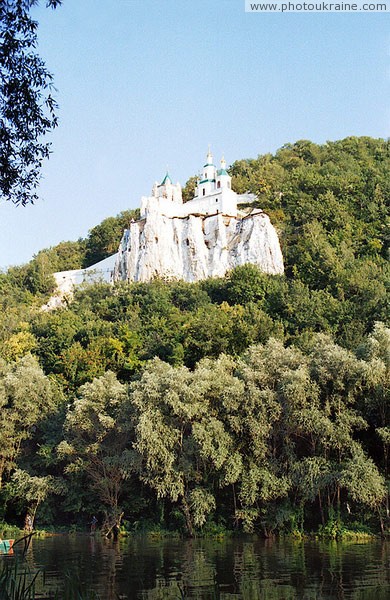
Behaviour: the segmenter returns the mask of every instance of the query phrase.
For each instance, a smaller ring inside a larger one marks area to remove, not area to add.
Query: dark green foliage
[[[261,273],[257,267],[251,264],[247,264],[236,268],[228,275],[226,287],[227,300],[231,304],[238,304],[245,305],[250,302],[255,302],[261,305],[264,299],[268,279],[267,275]]]
[[[197,182],[198,178],[197,176],[193,176],[188,179],[188,180],[182,190],[183,203],[193,199],[195,195],[195,189]]]
[[[55,281],[52,275],[53,272],[47,262],[47,257],[42,253],[40,256],[35,258],[26,265],[19,267],[11,267],[8,272],[10,279],[12,285],[20,289],[24,289],[34,295],[46,295],[55,290]]]
[[[86,246],[85,257],[83,263],[83,268],[92,265],[117,252],[118,248],[124,229],[128,228],[132,219],[136,220],[139,215],[138,209],[124,211],[115,217],[110,217],[106,219],[100,224],[90,230],[88,238],[86,240]]]
[[[37,260],[45,258],[51,272],[57,272],[78,269],[82,268],[82,264],[84,259],[86,242],[80,238],[77,242],[62,242],[51,248],[41,251],[36,255],[35,260]]]
[[[31,18],[30,9],[38,0],[8,0],[0,3],[0,180],[0,193],[3,198],[24,205],[35,200],[37,196],[35,190],[39,182],[42,162],[48,157],[50,144],[42,142],[42,137],[53,129],[58,124],[55,112],[57,105],[51,94],[52,78],[43,61],[36,52],[38,23]],[[61,0],[49,0],[46,5],[55,8],[61,4]]]
[[[238,161],[232,165],[233,187],[240,192],[248,190],[257,194],[259,206],[268,212],[272,220],[281,231],[287,279],[293,281],[298,280],[308,288],[305,296],[321,291],[325,292],[323,300],[332,304],[330,324],[318,312],[320,296],[316,299],[318,323],[314,330],[330,328],[348,348],[356,346],[364,332],[368,332],[376,320],[386,319],[386,284],[389,280],[388,249],[388,209],[390,193],[390,142],[382,140],[352,137],[320,146],[304,140],[285,145],[274,155],[261,156],[254,160]],[[310,312],[300,311],[304,321]]]

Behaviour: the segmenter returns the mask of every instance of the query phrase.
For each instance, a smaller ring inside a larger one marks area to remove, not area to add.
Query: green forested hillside
[[[286,276],[267,276],[251,265],[239,267],[225,277],[196,283],[154,281],[147,284],[97,285],[78,291],[69,307],[48,313],[39,310],[53,286],[52,272],[89,265],[115,251],[125,224],[134,214],[128,212],[106,220],[91,231],[88,239],[64,243],[39,253],[27,266],[15,267],[0,275],[0,408],[0,518],[21,523],[27,510],[36,513],[39,524],[85,522],[93,511],[112,524],[121,514],[133,529],[146,524],[194,533],[228,527],[269,533],[319,528],[334,535],[345,526],[387,530],[390,429],[389,369],[390,359],[390,331],[386,329],[388,273],[388,206],[390,195],[390,142],[368,138],[349,138],[320,146],[304,140],[284,147],[274,154],[235,162],[230,168],[236,192],[252,191],[279,231],[286,265]]]

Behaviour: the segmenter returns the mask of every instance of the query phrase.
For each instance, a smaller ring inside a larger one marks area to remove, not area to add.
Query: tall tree
[[[34,435],[37,425],[48,413],[53,405],[55,395],[55,387],[50,380],[46,377],[35,359],[31,355],[27,355],[18,362],[7,364],[1,360],[0,365],[0,490],[4,475],[10,472],[15,466],[15,461],[21,452],[23,443]]]
[[[120,503],[124,480],[128,478],[131,470],[131,458],[127,449],[129,436],[127,424],[123,422],[123,406],[127,398],[126,387],[120,384],[112,372],[107,372],[102,377],[94,379],[91,383],[87,383],[80,388],[80,396],[68,410],[65,423],[65,440],[59,445],[59,454],[68,459],[67,473],[84,472],[103,507],[105,513],[107,530],[120,523],[122,512]]]

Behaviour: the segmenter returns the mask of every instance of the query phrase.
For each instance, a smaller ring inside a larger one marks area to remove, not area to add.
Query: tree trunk
[[[123,518],[124,512],[119,513],[116,510],[110,518],[107,514],[105,522],[102,527],[102,534],[107,538],[112,536],[115,540],[117,539],[120,531],[120,526],[122,518]]]
[[[237,503],[235,487],[234,483],[233,482],[232,487],[233,500],[234,508],[234,525],[236,529],[238,526],[238,520],[236,516],[237,508]]]
[[[318,493],[319,505],[320,511],[322,524],[324,527],[325,523],[325,520],[323,508],[321,494],[320,492]]]
[[[340,486],[337,486],[337,519],[339,523],[340,521],[340,516],[341,518],[340,511],[340,505],[341,507],[340,500]]]
[[[377,509],[380,523],[381,533],[382,537],[385,537],[385,529],[383,520],[380,509],[378,506]]]
[[[184,516],[185,516],[188,533],[190,537],[194,537],[194,530],[191,516],[189,506],[186,500],[185,496],[183,496],[182,504],[183,508]]]
[[[40,504],[38,501],[32,509],[28,511],[30,513],[32,520],[32,526],[34,529],[35,518],[39,504]]]
[[[5,468],[4,466],[5,462],[6,461],[2,460],[0,462],[0,491],[2,487],[3,476]]]

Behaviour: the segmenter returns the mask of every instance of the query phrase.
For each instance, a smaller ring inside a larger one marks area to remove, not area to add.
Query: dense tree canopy
[[[194,533],[224,527],[271,533],[319,529],[335,536],[343,525],[388,529],[390,433],[388,290],[388,214],[390,158],[388,141],[365,138],[349,138],[319,146],[305,140],[284,146],[276,154],[235,162],[231,168],[235,190],[256,192],[259,205],[269,212],[279,231],[286,264],[285,276],[269,276],[249,264],[237,268],[225,276],[196,283],[155,280],[149,283],[97,285],[78,290],[69,306],[47,313],[40,309],[53,288],[53,271],[84,266],[115,251],[124,226],[137,215],[129,211],[106,220],[91,230],[88,239],[63,243],[41,252],[29,263],[0,274],[0,369],[2,510],[7,518],[21,521],[26,511],[37,511],[38,521],[83,522],[95,511],[108,527],[122,519],[135,529],[147,524]],[[30,481],[30,499],[22,492]]]

